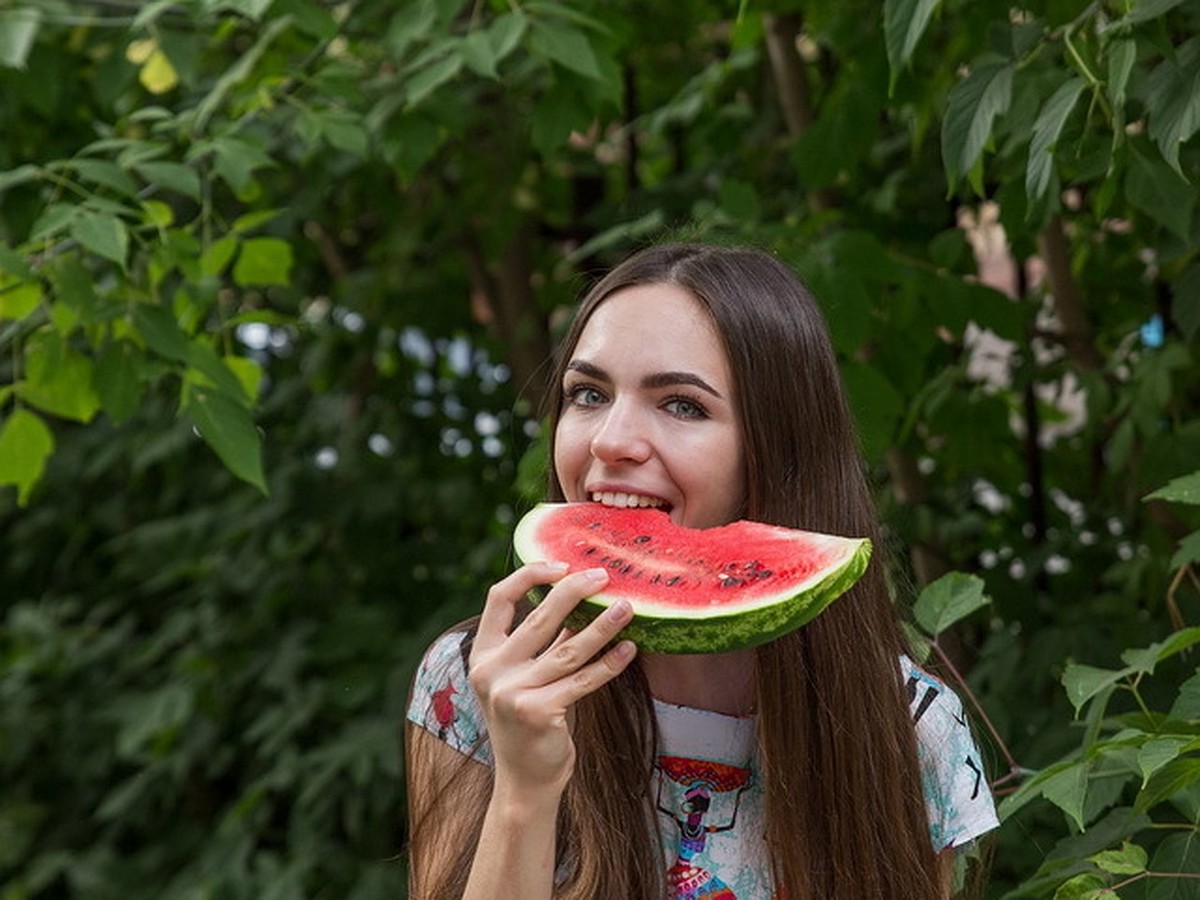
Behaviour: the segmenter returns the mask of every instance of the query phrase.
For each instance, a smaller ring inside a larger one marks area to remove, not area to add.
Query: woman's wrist
[[[554,822],[557,814],[564,788],[557,786],[532,786],[518,783],[506,778],[498,771],[492,792],[491,805],[495,813],[516,825],[528,826],[547,816]]]

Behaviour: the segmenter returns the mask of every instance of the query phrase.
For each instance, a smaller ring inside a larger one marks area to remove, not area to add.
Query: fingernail
[[[549,561],[544,565],[553,572],[558,573],[565,573],[569,568],[569,563],[558,561]]]
[[[594,568],[585,571],[585,576],[590,580],[596,582],[602,582],[608,580],[608,573],[606,569],[602,568]]]
[[[614,648],[614,652],[619,660],[623,661],[633,656],[637,650],[636,646],[632,641],[624,640],[617,644]]]
[[[619,622],[631,617],[632,612],[632,608],[629,602],[623,598],[614,602],[609,609],[609,614],[612,619]]]

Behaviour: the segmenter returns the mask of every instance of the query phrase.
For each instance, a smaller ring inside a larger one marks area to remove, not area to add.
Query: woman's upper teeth
[[[665,505],[664,501],[658,498],[628,493],[603,491],[605,492],[592,492],[591,499],[595,502],[608,506],[629,508],[636,507],[660,507]]]

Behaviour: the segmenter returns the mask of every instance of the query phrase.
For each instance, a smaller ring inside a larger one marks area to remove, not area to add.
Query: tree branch
[[[764,14],[765,43],[781,109],[789,134],[793,139],[802,136],[812,122],[813,114],[807,75],[804,64],[797,49],[797,41],[803,26],[803,18],[799,12],[779,14]]]
[[[1046,264],[1055,313],[1061,328],[1060,339],[1068,355],[1081,370],[1090,371],[1101,369],[1105,359],[1096,346],[1093,331],[1071,267],[1071,254],[1061,218],[1054,216],[1038,239],[1040,253]]]

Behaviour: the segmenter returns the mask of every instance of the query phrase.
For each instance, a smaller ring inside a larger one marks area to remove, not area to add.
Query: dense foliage
[[[971,700],[1003,810],[987,897],[1189,897],[1200,891],[1200,630],[1200,360],[1200,164],[1200,0],[982,2],[511,0],[0,0],[0,783],[0,898],[383,898],[403,895],[404,803],[399,735],[410,674],[429,637],[478,606],[484,584],[507,567],[510,523],[538,489],[543,463],[536,416],[551,339],[588,277],[639,242],[669,235],[768,245],[800,270],[825,304],[890,534],[898,597],[916,603],[915,639]]]

